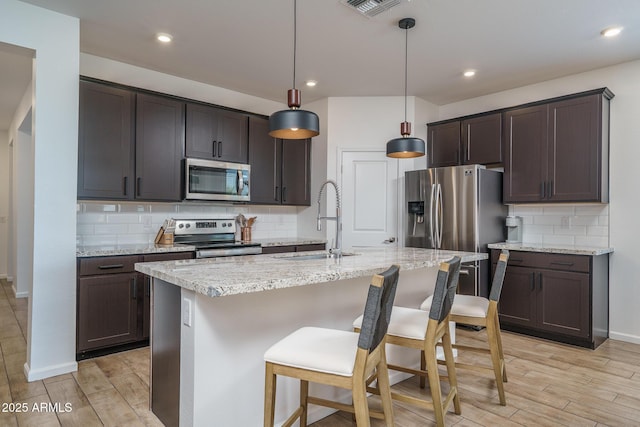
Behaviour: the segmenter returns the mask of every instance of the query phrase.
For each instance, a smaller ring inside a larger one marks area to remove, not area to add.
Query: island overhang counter
[[[264,383],[264,352],[278,340],[302,326],[315,326],[350,330],[353,320],[362,313],[371,276],[395,264],[401,266],[395,304],[415,308],[432,292],[439,263],[457,255],[466,263],[488,258],[488,254],[411,248],[369,248],[357,250],[339,259],[320,257],[322,252],[312,252],[146,263],[136,264],[136,270],[152,277],[151,368],[151,405],[153,411],[166,426],[257,426],[262,424]],[[276,422],[284,420],[289,412],[298,405],[298,381],[279,378],[277,393]],[[417,353],[393,347],[388,356],[391,361],[418,365]],[[347,391],[311,385],[311,393],[330,398],[347,398]],[[310,407],[309,423],[330,414],[327,408]],[[406,377],[398,374],[391,382],[396,382]]]

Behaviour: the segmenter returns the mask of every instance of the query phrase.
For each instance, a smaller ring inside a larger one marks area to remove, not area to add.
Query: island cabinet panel
[[[454,166],[460,164],[460,150],[461,140],[460,121],[455,121],[438,124],[428,124],[428,157],[427,159],[429,167],[437,167]]]
[[[186,156],[190,157],[239,163],[248,163],[248,125],[249,115],[211,106],[192,103],[188,103],[186,109]]]
[[[608,142],[609,100],[614,96],[607,88],[532,106],[512,109],[505,112],[504,133],[506,144],[505,150],[504,203],[555,202],[608,202]]]
[[[134,174],[133,152],[134,144],[134,112],[135,94],[128,90],[87,81],[80,81],[79,96],[79,132],[78,155],[78,197],[84,199],[101,199],[124,200],[133,198]]]
[[[505,329],[591,348],[595,348],[608,337],[608,255],[586,256],[535,253],[512,251],[499,304],[499,314],[501,326]],[[491,256],[494,268],[500,251],[492,250]]]
[[[268,120],[260,117],[251,117],[249,123],[249,163],[251,167],[251,203],[260,204],[276,204],[309,206],[311,201],[310,190],[311,139],[301,140],[285,140],[272,138],[268,134]]]
[[[167,201],[180,201],[182,189],[182,166],[184,139],[184,103],[170,98],[137,93],[136,116],[136,185],[135,195],[136,199]]]
[[[467,119],[461,121],[462,141],[462,164],[501,164],[503,160],[502,131],[502,113],[495,113]]]

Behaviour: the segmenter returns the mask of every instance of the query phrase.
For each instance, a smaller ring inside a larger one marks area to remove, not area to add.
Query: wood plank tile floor
[[[503,336],[509,381],[506,385],[507,407],[499,406],[492,374],[462,369],[457,371],[462,405],[462,416],[449,412],[446,417],[447,425],[468,426],[640,426],[640,345],[609,340],[594,351],[504,332]],[[0,426],[162,426],[149,409],[149,354],[148,347],[79,362],[78,372],[29,383],[24,380],[23,367],[26,356],[27,299],[13,299],[13,292],[3,279],[0,288],[0,404],[26,404],[31,409],[34,404],[58,403],[62,407],[69,402],[73,409],[69,412],[29,412],[0,411]],[[436,424],[431,412],[396,402],[394,406],[396,426],[401,427],[430,426]],[[314,427],[343,427],[355,425],[349,414],[339,412],[313,424]],[[458,328],[457,336],[458,343],[473,344],[484,342],[484,332]],[[411,378],[393,387],[415,395],[429,394],[418,388],[416,379]],[[459,357],[463,362],[489,366],[488,356],[463,353]],[[381,421],[372,419],[372,427],[383,426]],[[232,426],[206,426],[211,427],[236,427]]]

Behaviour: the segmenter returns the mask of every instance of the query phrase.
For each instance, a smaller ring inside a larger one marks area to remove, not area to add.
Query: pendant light
[[[269,135],[276,138],[287,139],[306,139],[319,135],[319,118],[315,113],[300,109],[301,101],[301,91],[295,88],[296,80],[296,48],[297,28],[296,23],[297,19],[296,0],[293,0],[294,6],[294,39],[293,62],[293,88],[288,90],[288,95],[287,97],[289,109],[276,112],[271,115],[269,119]]]
[[[421,138],[411,137],[411,123],[406,121],[407,113],[407,92],[408,36],[408,30],[416,25],[414,18],[405,18],[400,20],[398,24],[400,28],[405,30],[405,82],[404,93],[405,121],[401,123],[400,130],[402,137],[393,139],[387,142],[386,151],[388,157],[399,158],[410,158],[419,157],[425,155],[425,143]]]

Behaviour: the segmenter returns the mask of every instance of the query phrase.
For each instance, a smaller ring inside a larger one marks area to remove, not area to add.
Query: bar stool
[[[272,427],[274,423],[277,374],[300,379],[300,405],[282,425],[291,426],[299,417],[301,426],[307,426],[307,404],[316,404],[350,412],[355,414],[357,426],[370,426],[370,416],[384,419],[387,426],[394,426],[393,413],[385,351],[385,337],[394,301],[400,268],[394,265],[380,275],[374,275],[369,289],[364,311],[362,329],[360,333],[315,327],[305,327],[297,330],[269,348],[264,355],[265,365],[264,427]],[[308,395],[309,382],[321,383],[352,390],[353,405],[348,405],[319,398]],[[366,389],[366,380],[373,374],[378,376],[383,413],[369,411]]]
[[[420,407],[434,410],[437,426],[444,426],[444,416],[453,401],[455,414],[461,414],[460,402],[457,387],[457,382],[449,326],[449,313],[454,299],[459,277],[461,258],[455,257],[449,261],[441,263],[438,273],[433,297],[434,303],[428,313],[424,310],[394,306],[387,332],[387,343],[415,349],[421,350],[422,361],[426,361],[426,368],[421,364],[421,370],[389,364],[387,368],[420,376],[422,380],[426,375],[428,379],[431,392],[431,401],[392,391],[391,395],[392,399],[416,405]],[[442,341],[447,369],[447,376],[442,378],[448,380],[450,388],[449,393],[443,398],[440,382],[441,378],[439,374],[436,354],[438,341]],[[362,316],[354,321],[353,326],[356,331],[360,329],[362,322]],[[374,393],[378,392],[376,388],[368,387],[368,391]],[[372,383],[375,378],[369,378],[368,384]],[[421,381],[422,388],[425,382]]]
[[[499,395],[500,405],[506,406],[506,400],[503,382],[507,382],[507,376],[500,331],[498,312],[498,303],[503,285],[509,254],[508,250],[503,250],[500,255],[496,267],[492,283],[489,299],[479,296],[457,295],[451,309],[450,320],[460,324],[484,327],[487,334],[488,348],[469,346],[454,344],[453,348],[465,351],[471,351],[491,354],[492,368],[487,368],[474,365],[465,364],[457,362],[455,366],[471,369],[493,370]],[[422,310],[429,311],[432,303],[431,296],[420,305]]]

